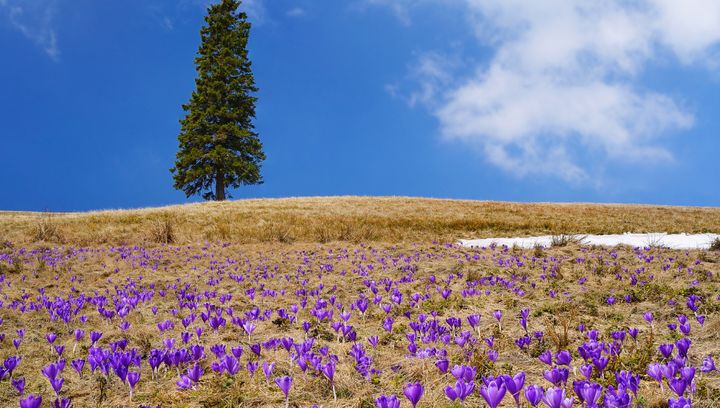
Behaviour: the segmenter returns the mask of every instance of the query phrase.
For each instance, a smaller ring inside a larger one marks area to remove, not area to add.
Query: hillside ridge
[[[567,234],[608,234],[629,232],[720,233],[720,207],[689,207],[640,204],[544,203],[501,202],[414,197],[393,197],[339,196],[335,197],[300,197],[235,200],[231,201],[194,203],[151,208],[54,213],[0,211],[0,241],[6,242],[82,245],[136,243],[182,243],[203,241],[248,243],[269,242],[318,242],[341,241],[364,242],[428,242],[434,240],[450,242],[465,238]]]

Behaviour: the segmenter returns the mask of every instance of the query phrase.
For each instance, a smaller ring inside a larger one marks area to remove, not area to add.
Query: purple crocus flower
[[[614,373],[619,386],[623,386],[626,390],[630,390],[636,397],[639,386],[640,380],[640,374],[633,375],[631,371],[622,371]]]
[[[587,364],[580,366],[580,368],[579,368],[582,375],[589,379],[591,378],[593,370],[593,366],[591,364]]]
[[[132,371],[127,373],[127,380],[129,385],[131,389],[134,389],[136,384],[138,383],[140,377],[140,373],[136,371]]]
[[[579,398],[581,402],[585,403],[585,407],[597,407],[597,401],[602,394],[603,387],[599,384],[586,381],[574,381],[573,384],[573,388],[576,394]]]
[[[240,359],[244,352],[244,350],[242,346],[238,346],[236,347],[232,347],[231,350],[232,354],[237,358]],[[222,354],[224,355],[225,351],[223,346]]]
[[[673,344],[661,344],[658,348],[660,352],[665,358],[669,358],[672,353],[674,346]]]
[[[571,362],[572,358],[570,352],[566,350],[562,350],[555,354],[555,361],[557,365],[564,365],[569,366]]]
[[[371,336],[368,338],[368,342],[372,345],[374,349],[376,349],[378,344],[379,339],[378,336]]]
[[[381,307],[383,311],[387,314],[389,314],[390,313],[392,309],[392,305],[390,304],[382,304]]]
[[[544,372],[544,378],[550,382],[554,385],[557,386],[566,382],[569,375],[569,370],[566,368],[561,368],[553,367],[553,368]]]
[[[132,399],[133,395],[134,389],[140,377],[140,373],[136,371],[131,371],[133,372],[128,372],[127,376],[127,380],[130,392],[130,399]]]
[[[392,333],[393,325],[394,324],[394,320],[392,317],[388,316],[383,321],[383,327],[388,333]]]
[[[538,358],[540,361],[550,366],[552,366],[552,353],[548,350],[546,350],[546,351],[539,355]]]
[[[669,388],[674,392],[680,397],[682,397],[688,384],[685,379],[681,378],[673,378],[669,380]]]
[[[529,316],[529,309],[525,308],[520,311],[520,314],[521,318],[520,323],[524,330],[527,332],[527,320]]]
[[[194,384],[198,383],[200,379],[203,374],[203,370],[201,366],[199,364],[195,363],[192,368],[188,368],[186,375]]]
[[[58,378],[50,379],[51,378],[48,379],[56,395],[59,395],[60,392],[64,382],[64,378]]]
[[[103,333],[94,331],[90,333],[90,338],[93,345],[99,341],[102,336],[102,334]]]
[[[203,346],[198,344],[196,344],[190,347],[193,360],[197,361],[203,359],[205,355]]]
[[[519,397],[524,385],[525,379],[525,372],[521,372],[512,377],[508,375],[504,375],[500,377],[503,381],[507,389],[515,400],[518,407],[520,406]]]
[[[594,358],[593,357],[592,362],[596,370],[600,372],[600,373],[604,372],[604,371],[607,366],[610,360],[606,357],[601,357],[599,358]]]
[[[69,408],[70,406],[70,399],[64,398],[57,398],[53,401],[52,408]]]
[[[494,336],[490,336],[484,339],[484,340],[490,349],[494,348]]]
[[[71,361],[71,366],[75,369],[82,378],[82,371],[85,364],[85,360],[83,359],[78,359]]]
[[[480,315],[474,314],[475,315],[470,315],[467,317],[467,321],[472,328],[476,328],[480,323]]]
[[[281,390],[286,397],[286,408],[289,406],[289,392],[292,385],[293,378],[289,376],[284,376],[282,377],[277,377],[274,381]]]
[[[621,387],[616,390],[612,385],[608,386],[604,395],[604,405],[607,407],[629,408],[632,401],[631,396]]]
[[[692,403],[690,399],[687,399],[683,397],[681,397],[677,399],[668,399],[668,408],[692,408]]]
[[[275,363],[269,363],[266,361],[264,361],[262,367],[264,373],[266,377],[266,380],[269,381],[272,376],[272,373],[274,369],[275,365]]]
[[[694,367],[684,367],[680,369],[680,376],[685,382],[689,384],[692,383],[694,377],[696,372],[696,368]]]
[[[55,364],[48,364],[50,365],[44,367],[42,370],[43,375],[44,375],[49,379],[54,379],[56,378],[58,373],[59,373],[58,366]]]
[[[545,396],[543,398],[543,402],[550,408],[568,408],[572,407],[573,403],[573,398],[565,398],[566,394],[564,389],[560,388],[550,388],[545,392]]]
[[[9,357],[3,361],[3,365],[4,367],[11,376],[13,374],[12,373],[15,369],[22,359],[22,357],[18,356],[11,356]]]
[[[541,386],[533,384],[526,387],[524,392],[526,400],[534,407],[538,405],[543,398],[544,394],[544,390]]]
[[[466,382],[473,382],[475,378],[477,371],[474,367],[470,366],[459,365],[455,365],[450,371],[453,376],[458,380],[463,380]]]
[[[192,388],[193,384],[191,380],[187,376],[183,375],[180,380],[176,382],[176,384],[179,390],[184,390]]]
[[[446,396],[452,401],[459,399],[463,401],[471,394],[474,389],[474,383],[472,382],[467,383],[461,380],[458,380],[454,387],[447,386],[444,391]]]
[[[637,334],[638,336],[639,330],[636,328],[631,328],[629,330],[628,328],[628,333],[635,341],[637,338]]]
[[[247,321],[243,323],[242,326],[244,330],[247,334],[248,335],[248,339],[250,339],[251,334],[254,332],[257,326],[253,323],[251,321]]]
[[[674,378],[678,370],[678,366],[676,365],[674,361],[671,361],[666,364],[660,366],[662,373],[663,376],[668,379],[673,378]]]
[[[24,377],[21,377],[13,379],[11,381],[12,386],[16,389],[21,396],[24,394],[24,393],[26,382]]]
[[[376,399],[376,408],[400,408],[400,400],[394,395],[382,395]]]
[[[498,378],[498,379],[489,380],[486,385],[481,385],[480,390],[480,394],[490,407],[491,408],[496,408],[500,403],[504,397],[507,390],[506,386],[502,380]]]
[[[407,384],[404,388],[404,394],[411,403],[414,408],[415,408],[422,397],[424,393],[424,388],[421,383],[417,382],[418,383],[413,383]]]
[[[330,381],[333,393],[333,397],[336,402],[337,398],[334,381],[334,376],[336,369],[335,363],[331,361],[325,364],[320,367],[321,371],[328,379]]]
[[[259,366],[259,362],[253,362],[249,361],[246,366],[251,377],[252,378],[254,378],[254,375],[257,370],[258,370]]]
[[[680,357],[687,357],[687,353],[692,343],[690,339],[688,338],[683,338],[679,340],[675,343],[675,344],[678,350],[678,353]]]
[[[658,363],[652,363],[650,364],[649,364],[646,372],[648,375],[650,377],[657,381],[662,385],[662,379],[663,375],[661,365]]]
[[[443,289],[438,288],[437,290],[443,298],[443,299],[447,299],[450,295],[452,292],[452,290],[447,288],[443,288]]]
[[[701,369],[702,372],[706,372],[717,371],[714,361],[712,357],[713,356],[708,355],[703,361]]]
[[[227,374],[233,375],[237,374],[240,370],[241,366],[238,360],[234,357],[230,355],[226,355],[222,360],[222,364],[224,369],[229,373]]]
[[[41,406],[42,402],[42,397],[39,395],[34,395],[32,394],[25,398],[26,399],[21,399],[20,402],[20,408],[38,408]]]

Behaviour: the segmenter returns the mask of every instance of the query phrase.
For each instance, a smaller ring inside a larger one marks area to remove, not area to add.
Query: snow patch
[[[655,246],[676,249],[708,249],[714,240],[720,239],[720,234],[698,234],[636,233],[626,233],[610,235],[575,235],[569,236],[582,245],[596,245],[607,246],[626,245],[637,247]],[[460,240],[460,244],[467,247],[488,247],[494,244],[498,246],[517,246],[523,248],[532,248],[536,246],[551,247],[554,236],[545,236],[499,238],[473,239]]]

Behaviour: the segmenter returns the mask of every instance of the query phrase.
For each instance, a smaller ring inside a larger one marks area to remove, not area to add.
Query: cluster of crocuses
[[[569,408],[575,405],[576,398],[581,406],[589,408],[629,408],[633,406],[633,401],[637,396],[641,380],[641,374],[623,370],[614,372],[615,385],[604,386],[594,380],[603,377],[607,363],[599,354],[608,349],[607,345],[597,344],[597,332],[587,333],[591,339],[578,348],[578,352],[588,364],[580,366],[579,370],[586,379],[574,380],[571,388],[576,396],[571,396],[567,389],[572,357],[570,351],[562,350],[553,355],[549,350],[545,352],[538,358],[550,368],[544,372],[544,377],[551,385],[546,388],[536,384],[525,385],[526,372],[520,372],[515,375],[482,376],[477,392],[490,408],[497,408],[506,396],[511,397],[517,406],[521,407],[521,394],[530,406],[535,407],[543,404],[550,408]],[[688,391],[694,387],[695,368],[686,366],[690,342],[686,337],[676,343],[678,355],[671,359],[672,345],[661,345],[666,360],[667,364],[653,363],[648,366],[647,375],[659,382],[662,389],[664,378],[676,397],[668,398],[668,407],[673,408],[687,408],[693,406]],[[454,385],[445,386],[444,393],[449,400],[463,403],[476,390],[477,372],[475,366],[455,365],[452,369],[448,369],[448,359],[437,360],[436,365],[441,372],[450,374],[455,381]],[[404,395],[412,406],[417,407],[426,390],[420,382],[407,384],[403,389]],[[395,394],[378,396],[376,403],[378,408],[400,407],[401,401]],[[712,356],[706,356],[701,371],[706,372],[717,371]]]
[[[336,372],[368,384],[396,383],[407,374],[403,367],[427,363],[426,378],[375,398],[378,407],[399,407],[404,398],[410,406],[429,405],[428,392],[458,404],[547,406],[551,408],[586,407],[630,407],[638,404],[641,385],[655,382],[671,408],[690,406],[697,397],[696,366],[708,376],[717,373],[713,357],[691,355],[691,336],[706,323],[709,303],[718,301],[691,289],[686,297],[667,299],[676,314],[659,330],[650,311],[643,316],[646,322],[627,320],[622,328],[600,328],[604,322],[586,321],[570,333],[571,346],[552,350],[542,322],[536,321],[527,295],[549,302],[580,301],[590,279],[600,279],[598,268],[612,271],[603,283],[619,282],[603,299],[608,310],[637,301],[634,290],[654,281],[658,273],[686,274],[689,288],[701,288],[709,272],[688,255],[637,248],[631,252],[634,262],[619,259],[617,251],[583,249],[581,256],[557,257],[514,252],[504,247],[471,250],[448,245],[428,251],[399,252],[393,249],[329,249],[256,256],[233,255],[227,245],[144,248],[139,246],[86,249],[66,248],[16,251],[12,256],[0,256],[0,264],[26,264],[24,275],[0,276],[0,309],[17,334],[3,351],[0,380],[6,380],[16,389],[21,407],[40,407],[44,398],[56,407],[70,406],[68,387],[86,376],[98,376],[122,390],[132,401],[145,402],[142,390],[145,382],[169,382],[181,396],[212,385],[207,377],[244,377],[244,381],[270,387],[289,406],[293,387],[304,387],[306,381],[323,381],[338,400]],[[639,373],[623,367],[625,356],[652,338],[664,339],[651,349],[652,362]],[[35,373],[27,370],[27,347],[47,349],[44,365]],[[27,328],[20,326],[26,315],[46,320],[48,328],[25,337]],[[132,329],[141,327],[148,332],[146,343],[133,343]],[[90,262],[101,272],[81,275],[76,264]],[[569,284],[563,270],[580,270],[584,276]],[[400,349],[405,361],[388,364],[382,356],[396,355]],[[536,379],[521,365],[543,367]],[[41,376],[49,388],[25,382]],[[448,262],[459,267],[436,268],[434,262]],[[40,273],[39,262],[53,273]],[[0,333],[0,345],[5,345],[5,332]],[[508,369],[509,360],[522,366]],[[472,364],[479,360],[487,362],[483,367]]]

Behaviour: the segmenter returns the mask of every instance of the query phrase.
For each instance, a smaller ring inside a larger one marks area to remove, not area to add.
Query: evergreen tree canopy
[[[258,135],[254,130],[255,104],[257,99],[254,95],[258,90],[255,84],[247,49],[250,25],[244,12],[239,12],[240,0],[224,0],[208,8],[208,14],[205,18],[206,25],[200,29],[201,43],[195,62],[198,75],[195,81],[196,85],[188,104],[182,106],[187,115],[180,122],[179,147],[172,170],[175,188],[183,190],[187,196],[202,194],[204,199],[225,200],[228,187],[236,188],[242,185],[262,183],[260,164],[265,158]]]

